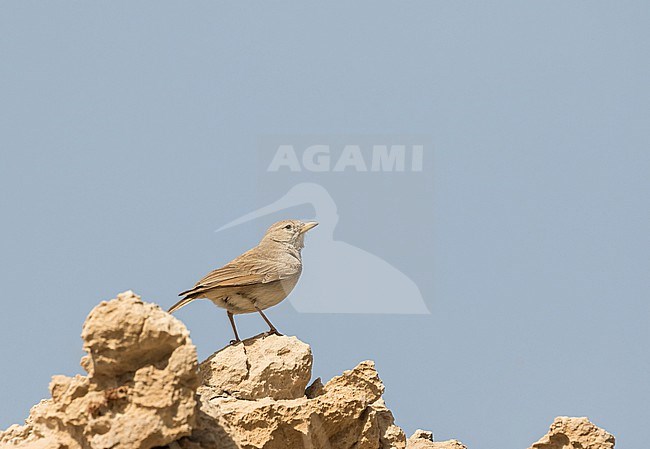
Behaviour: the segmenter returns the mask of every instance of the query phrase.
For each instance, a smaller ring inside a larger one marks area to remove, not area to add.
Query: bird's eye
[[[288,230],[292,228],[292,225],[289,224],[285,226],[285,229],[289,229]]]

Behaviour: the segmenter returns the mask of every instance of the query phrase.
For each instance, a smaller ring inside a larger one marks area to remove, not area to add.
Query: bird
[[[222,267],[212,271],[199,280],[191,289],[178,293],[182,298],[167,311],[171,314],[196,299],[208,299],[218,306],[225,309],[235,337],[230,344],[241,343],[234,320],[234,315],[258,312],[269,327],[269,334],[281,335],[262,310],[278,304],[288,296],[297,283],[302,271],[302,259],[301,252],[304,247],[305,234],[319,224],[313,221],[304,222],[299,220],[291,219],[279,221],[270,226],[257,246],[247,251]]]
[[[431,313],[417,284],[405,273],[390,263],[391,251],[384,252],[381,257],[357,246],[348,234],[338,228],[339,216],[337,203],[332,195],[323,185],[311,182],[302,182],[292,186],[285,194],[269,204],[246,214],[220,227],[218,232],[297,206],[309,205],[314,211],[312,218],[320,223],[318,233],[310,238],[309,247],[313,260],[309,263],[310,269],[301,277],[301,299],[294,296],[287,298],[299,313],[425,314]],[[375,223],[365,229],[372,234],[381,233],[382,223]],[[363,220],[363,218],[348,216],[348,220]]]

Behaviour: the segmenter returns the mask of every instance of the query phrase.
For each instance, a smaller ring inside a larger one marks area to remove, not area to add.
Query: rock
[[[372,361],[366,361],[323,384],[319,377],[307,388],[312,372],[312,355],[310,347],[293,337],[271,335],[254,337],[239,344],[225,347],[199,365],[187,330],[182,323],[155,305],[145,303],[131,291],[94,307],[83,326],[82,339],[87,355],[80,361],[88,376],[54,376],[50,384],[51,397],[35,404],[23,426],[13,425],[0,434],[0,447],[11,449],[148,449],[156,447],[181,449],[468,449],[456,440],[434,442],[432,432],[418,430],[407,440],[382,399],[384,387]],[[555,420],[549,433],[528,449],[614,449],[614,437],[583,418],[560,417]]]
[[[294,337],[282,337],[275,335],[270,335],[265,338],[255,338],[246,340],[239,344],[228,346],[214,354],[200,365],[202,384],[213,396],[226,395],[241,399],[253,400],[268,397],[275,399],[294,399],[304,396],[305,389],[311,377],[312,358],[311,347]]]
[[[312,383],[305,391],[306,398],[312,399],[324,393],[324,386],[320,377],[317,377]]]
[[[179,441],[180,448],[313,448],[400,449],[405,448],[405,437],[400,428],[394,425],[393,417],[381,399],[384,388],[372,362],[367,361],[331,380],[324,387],[318,378],[310,388],[313,394],[305,395],[305,388],[311,373],[312,359],[309,347],[292,337],[273,336],[257,337],[216,353],[200,365],[204,383],[200,390],[200,417],[197,427],[192,435]],[[288,386],[286,379],[293,379],[300,387],[300,392]],[[229,367],[224,369],[223,360],[228,360]],[[261,386],[269,379],[272,386]],[[247,377],[244,372],[256,373]],[[288,360],[280,364],[278,358]]]
[[[382,448],[397,448],[402,449],[406,447],[406,439],[403,430],[394,424],[394,418],[392,414],[385,404],[382,398],[370,405],[361,438],[362,447],[364,442],[371,448],[377,447]],[[375,445],[378,440],[379,446]]]
[[[566,448],[595,449],[613,449],[615,444],[615,440],[614,436],[596,426],[585,417],[578,418],[566,417],[557,417],[551,425],[549,432],[538,441],[532,445],[529,449],[562,449]]]
[[[467,449],[467,447],[457,440],[449,440],[438,442],[433,442],[433,433],[429,431],[418,429],[414,433],[407,441],[407,449]]]
[[[433,433],[430,431],[419,429],[417,429],[409,439],[410,440],[418,440],[422,439],[423,440],[433,441]]]
[[[153,304],[146,304],[131,292],[125,292],[113,300],[101,303],[91,311],[83,327],[82,335],[84,348],[88,353],[81,361],[89,376],[54,376],[50,384],[51,399],[44,400],[32,408],[24,426],[13,426],[0,435],[0,444],[9,447],[57,447],[106,449],[116,447],[127,449],[162,446],[190,433],[195,423],[195,392],[199,384],[197,357],[186,328],[182,323]]]

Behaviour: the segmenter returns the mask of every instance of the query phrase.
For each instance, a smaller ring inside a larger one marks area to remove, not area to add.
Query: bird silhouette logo
[[[314,183],[299,183],[291,188],[284,196],[274,202],[242,216],[220,227],[217,232],[293,207],[308,204],[314,208],[316,216],[312,218],[320,223],[318,232],[311,235],[301,282],[294,293],[288,298],[293,307],[300,313],[363,313],[386,314],[429,314],[430,312],[417,285],[405,274],[380,257],[346,242],[334,239],[334,231],[338,222],[337,206],[333,198],[322,185]]]

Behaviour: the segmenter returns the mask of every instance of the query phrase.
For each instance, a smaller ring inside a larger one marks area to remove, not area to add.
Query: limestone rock
[[[407,449],[467,449],[467,447],[457,440],[449,440],[438,442],[433,442],[433,433],[429,431],[418,429],[414,433],[407,441]]]
[[[307,396],[304,391],[311,373],[312,358],[309,347],[291,337],[273,336],[254,338],[216,353],[200,365],[204,383],[200,390],[200,415],[197,427],[192,435],[178,442],[181,448],[283,448],[310,448],[405,449],[405,437],[400,428],[394,425],[393,417],[381,399],[384,388],[372,362],[367,361],[331,380],[324,387],[318,379],[310,388],[314,393]],[[273,386],[261,388],[250,383],[252,376],[258,384],[270,379]],[[293,379],[300,387],[300,392],[287,386],[286,379]],[[223,360],[228,360],[229,367],[224,369]],[[286,363],[279,363],[278,358],[287,359]],[[255,373],[245,377],[246,372]]]
[[[203,387],[209,389],[212,395],[226,395],[241,399],[253,400],[268,397],[275,399],[294,399],[304,396],[305,389],[311,377],[312,358],[311,347],[294,337],[282,337],[275,335],[270,335],[265,338],[255,338],[246,340],[239,344],[228,346],[214,354],[200,365],[200,370]]]
[[[52,448],[56,447],[105,449],[112,448],[148,448],[165,445],[185,435],[189,435],[195,422],[195,393],[199,381],[196,351],[190,340],[188,331],[182,323],[153,304],[147,304],[131,292],[125,292],[116,299],[102,303],[93,309],[86,320],[82,330],[83,345],[88,354],[82,358],[82,364],[89,376],[54,376],[50,384],[51,399],[44,400],[32,408],[24,426],[13,426],[0,435],[0,445],[9,447]]]
[[[433,441],[433,432],[425,430],[419,429],[417,429],[409,439],[408,438],[409,442],[412,440],[424,440]]]
[[[532,445],[529,449],[568,449],[572,448],[589,449],[613,449],[615,442],[614,436],[596,426],[585,417],[578,418],[568,417],[557,417],[551,425],[549,432],[538,441]]]
[[[194,348],[185,325],[155,305],[146,303],[131,292],[127,292],[110,301],[103,302],[92,310],[83,326],[83,346],[88,354],[81,359],[88,376],[54,376],[50,384],[51,397],[35,404],[23,426],[13,425],[0,434],[0,449],[148,449],[156,447],[181,449],[468,449],[456,440],[434,442],[432,432],[418,430],[407,440],[382,399],[384,387],[372,361],[366,361],[323,384],[319,377],[307,388],[312,372],[311,348],[293,337],[271,335],[255,337],[216,352],[199,366]],[[614,449],[614,437],[583,418],[560,417],[555,420],[549,433],[528,449]]]

